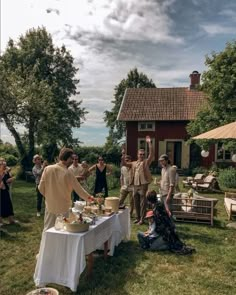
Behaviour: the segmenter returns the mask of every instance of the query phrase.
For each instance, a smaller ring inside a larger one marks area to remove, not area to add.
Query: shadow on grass
[[[146,252],[141,249],[136,241],[130,241],[126,243],[121,243],[115,250],[114,256],[106,258],[108,260],[104,260],[103,256],[103,252],[99,251],[95,252],[94,258],[94,265],[92,278],[90,279],[86,278],[87,268],[81,276],[78,288],[76,293],[74,293],[67,288],[56,285],[52,285],[58,290],[60,294],[100,295],[121,294],[123,295],[130,294],[125,288],[125,285],[128,280],[131,280],[136,283],[140,282],[140,278],[135,274],[134,269],[139,265],[141,261],[145,260]]]
[[[12,239],[16,239],[18,238],[18,234],[25,232],[32,232],[33,226],[30,222],[30,221],[31,220],[27,219],[28,222],[26,223],[22,223],[20,220],[20,223],[14,224],[7,224],[3,225],[0,229],[0,239],[6,239],[4,240]]]
[[[129,294],[125,289],[125,285],[127,281],[127,278],[132,279],[133,281],[137,280],[136,275],[135,277],[134,269],[145,259],[146,253],[141,249],[136,241],[130,241],[126,243],[122,243],[116,248],[114,257],[109,257],[106,262],[102,257],[98,257],[95,261],[95,265],[94,269],[93,278],[90,282],[86,281],[85,277],[82,279],[78,289],[78,294],[96,294],[97,292],[101,292],[98,294]]]

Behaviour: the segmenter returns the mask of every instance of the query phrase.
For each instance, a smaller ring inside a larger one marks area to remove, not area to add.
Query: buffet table
[[[89,255],[89,260],[92,261],[92,253],[98,249],[100,249],[104,246],[109,249],[108,255],[113,256],[115,248],[122,240],[128,240],[130,237],[130,220],[129,209],[125,209],[109,217],[100,217],[96,223],[96,225],[90,226],[89,231],[82,233],[72,233],[65,231],[58,231],[54,229],[54,227],[46,231],[42,237],[39,254],[34,275],[34,281],[37,286],[44,286],[49,283],[54,283],[68,287],[73,291],[76,291],[81,273],[83,272],[86,266],[86,255]]]

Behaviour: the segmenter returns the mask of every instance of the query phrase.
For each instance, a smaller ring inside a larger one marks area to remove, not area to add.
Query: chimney
[[[190,74],[189,78],[190,76],[190,90],[192,90],[197,89],[197,88],[200,84],[200,78],[201,74],[197,71],[194,71]]]

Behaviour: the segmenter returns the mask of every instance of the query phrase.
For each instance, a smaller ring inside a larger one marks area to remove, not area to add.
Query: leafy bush
[[[9,143],[0,143],[0,154],[2,158],[3,156],[3,155],[7,154],[15,156],[17,159],[19,156],[19,155],[16,147]]]
[[[19,164],[15,166],[11,169],[11,174],[17,179],[24,179],[25,181],[25,176],[24,172],[22,168],[22,166],[20,166]]]
[[[199,174],[203,174],[207,175],[208,174],[208,170],[204,167],[198,166],[200,167],[193,168],[192,171],[193,176],[194,175]]]
[[[230,188],[236,188],[236,169],[232,167],[231,168],[225,169],[223,169],[219,171],[219,175],[218,180],[221,187]]]
[[[13,155],[9,154],[1,154],[1,157],[4,158],[4,159],[7,163],[8,166],[12,166],[11,167],[16,165],[18,161],[18,158]]]
[[[121,150],[120,146],[115,146],[106,150],[105,147],[101,146],[94,146],[88,147],[84,146],[84,147],[81,146],[74,149],[74,150],[78,155],[80,159],[80,161],[86,160],[90,165],[97,163],[98,157],[101,156],[104,158],[107,163],[112,163],[118,165],[120,165],[119,164],[121,160]]]

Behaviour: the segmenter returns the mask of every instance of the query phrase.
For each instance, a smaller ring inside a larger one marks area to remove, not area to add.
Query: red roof
[[[176,88],[130,88],[126,90],[120,109],[117,119],[121,121],[170,121],[175,120],[182,121],[194,119],[199,109],[206,100],[206,95],[202,91],[194,90],[184,87],[180,87]]]

